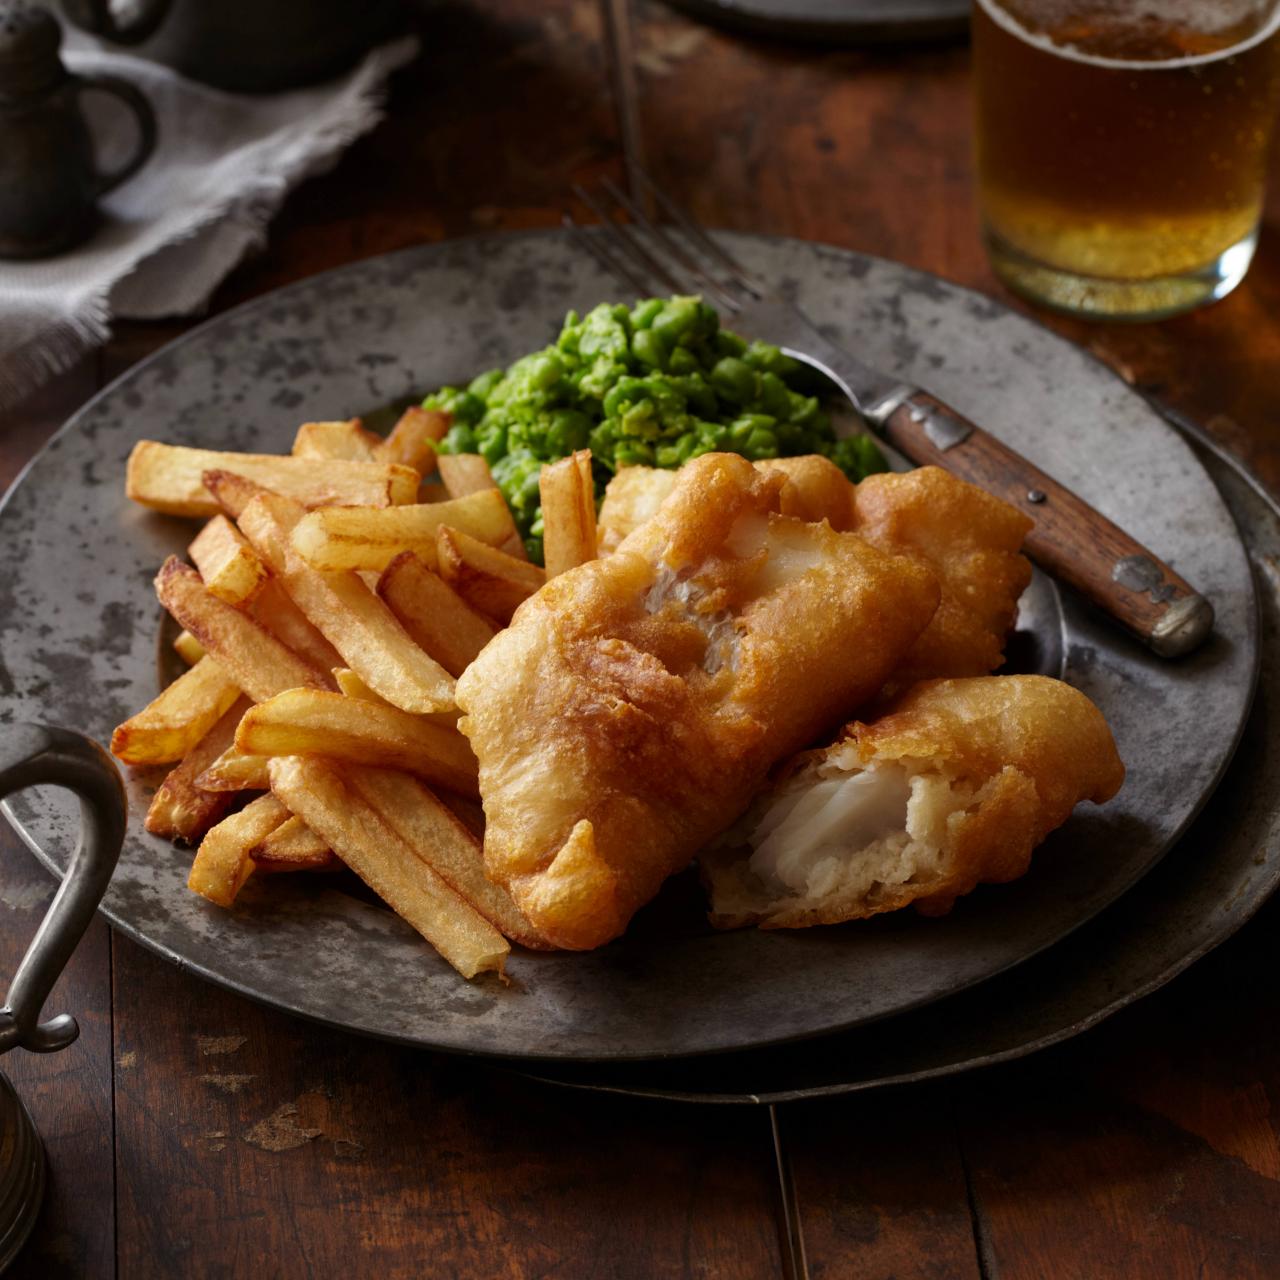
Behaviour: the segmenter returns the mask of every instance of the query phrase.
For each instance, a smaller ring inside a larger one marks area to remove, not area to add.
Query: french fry
[[[271,489],[255,482],[236,472],[212,467],[202,473],[203,484],[223,513],[236,522],[243,510],[256,495],[273,493]]]
[[[408,847],[351,788],[345,785],[339,773],[323,761],[284,756],[271,762],[272,790],[295,815],[303,819],[357,875],[467,979],[487,970],[501,973],[510,946],[499,932]]]
[[[420,479],[415,470],[394,464],[213,451],[167,445],[152,441],[139,441],[129,456],[126,483],[127,496],[140,504],[165,513],[182,516],[213,516],[221,509],[204,485],[203,472],[226,469],[311,507],[339,504],[386,506],[415,501]]]
[[[458,677],[496,633],[493,625],[471,607],[441,578],[430,570],[415,553],[404,552],[393,559],[384,571],[378,584],[378,592],[412,638],[453,676]]]
[[[300,425],[291,450],[293,457],[372,462],[396,462],[400,459],[382,456],[383,441],[372,432],[365,430],[359,417],[343,421],[308,422]]]
[[[195,844],[212,825],[222,817],[234,798],[233,791],[216,793],[200,789],[197,779],[234,741],[234,734],[240,718],[251,704],[241,696],[217,723],[166,777],[152,799],[145,818],[145,829],[152,834]]]
[[[416,470],[424,477],[432,472],[437,464],[436,444],[448,431],[451,421],[449,414],[414,406],[406,409],[378,450],[377,456],[380,461],[408,466]]]
[[[188,552],[209,591],[227,604],[238,605],[252,598],[264,585],[269,575],[267,567],[227,517],[219,513],[206,524],[189,546]]]
[[[581,450],[554,463],[542,466],[540,477],[540,492],[544,526],[544,562],[548,579],[597,557],[596,512],[590,450]]]
[[[505,626],[520,603],[536,592],[545,583],[545,572],[527,561],[522,561],[475,539],[466,533],[443,525],[437,533],[438,572],[471,606]]]
[[[441,454],[436,461],[441,481],[450,498],[458,498],[475,493],[497,488],[488,463],[481,454]]]
[[[277,797],[269,794],[256,799],[240,811],[225,819],[209,830],[200,844],[189,875],[188,888],[219,906],[230,907],[254,868],[250,853],[270,832],[284,823],[291,815]]]
[[[293,547],[312,568],[322,571],[365,570],[381,572],[396,555],[408,549],[420,555],[431,568],[435,564],[437,530],[446,524],[497,548],[516,531],[506,501],[496,489],[487,489],[455,500],[379,509],[338,506],[306,514],[293,532]]]
[[[310,622],[289,596],[277,578],[271,577],[251,605],[250,612],[258,622],[318,671],[328,672],[342,662],[341,655]]]
[[[111,752],[124,762],[133,765],[168,763],[181,760],[203,739],[240,696],[239,686],[213,657],[206,656],[174,681],[146,707],[114,730],[111,741]]]
[[[213,793],[247,790],[264,790],[269,788],[268,761],[266,757],[243,753],[235,748],[234,731],[224,750],[205,767],[195,778],[195,786],[201,790]]]
[[[389,702],[407,712],[426,713],[446,710],[453,707],[454,680],[439,664],[416,645],[388,608],[355,573],[320,573],[308,566],[292,547],[288,537],[303,515],[300,505],[278,495],[260,494],[241,513],[240,528],[278,576],[292,599],[341,656],[346,665],[357,672],[367,684]]]
[[[356,672],[349,668],[334,668],[333,675],[339,691],[346,697],[379,703],[383,705],[390,705],[366,685]]]
[[[465,454],[447,455],[441,454],[437,461],[441,481],[449,498],[463,497],[473,493],[498,488],[488,464],[484,457],[478,454]],[[498,545],[503,550],[519,559],[529,559],[523,540],[513,525],[512,531],[506,540]]]
[[[163,565],[155,583],[160,602],[202,643],[217,669],[255,701],[262,701],[285,689],[300,687],[323,689],[329,686],[324,674],[311,667],[246,614],[211,595],[195,571],[172,555]],[[232,697],[222,707],[219,716],[230,704]]]
[[[329,872],[343,870],[344,864],[332,852],[325,841],[310,830],[302,820],[294,815],[272,831],[250,852],[255,872],[264,874],[299,872]]]
[[[353,762],[403,769],[437,785],[472,796],[478,793],[478,764],[467,740],[450,724],[432,723],[427,717],[408,714],[395,707],[330,693],[299,689],[288,691],[247,711],[236,732],[236,748],[244,754],[261,756],[316,755]]]
[[[530,948],[545,949],[547,944],[528,922],[508,893],[485,876],[481,842],[421,781],[404,772],[366,767],[346,767],[342,774],[348,786],[355,789],[393,831],[448,884],[507,937]]]
[[[198,640],[188,631],[183,630],[175,639],[173,643],[174,650],[189,666],[193,666],[205,656],[205,650]]]

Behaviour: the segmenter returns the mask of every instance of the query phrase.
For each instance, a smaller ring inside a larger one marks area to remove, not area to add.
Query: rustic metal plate
[[[1019,1058],[1076,1036],[1168,983],[1244,925],[1280,885],[1280,738],[1270,729],[1280,703],[1280,504],[1236,462],[1198,433],[1197,450],[1231,505],[1255,564],[1261,606],[1264,659],[1258,689],[1241,744],[1230,770],[1195,823],[1164,860],[1120,901],[1041,956],[970,991],[876,1025],[806,1043],[668,1064],[557,1065],[526,1068],[525,1073],[555,1084],[683,1102],[757,1105],[828,1097],[945,1076]]]
[[[1205,649],[1176,665],[1155,659],[1078,604],[1041,587],[1037,649],[1103,706],[1131,772],[1123,793],[1105,809],[1083,811],[1047,843],[1023,882],[972,895],[945,921],[921,921],[908,914],[856,926],[789,933],[710,934],[688,878],[678,878],[621,942],[587,955],[516,955],[510,985],[462,982],[391,913],[320,883],[261,883],[225,914],[184,889],[189,855],[145,834],[140,823],[156,776],[130,780],[131,828],[105,911],[110,921],[143,944],[216,982],[287,1010],[350,1029],[435,1048],[518,1057],[590,1060],[645,1058],[743,1049],[860,1025],[953,994],[1026,960],[1102,910],[1152,867],[1192,819],[1225,770],[1246,715],[1256,671],[1256,606],[1249,566],[1229,512],[1192,452],[1150,408],[1085,354],[993,302],[898,266],[802,242],[734,236],[731,247],[866,359],[923,382],[1077,490],[1213,596],[1219,629]],[[0,511],[0,720],[62,720],[105,740],[112,726],[155,694],[154,647],[159,614],[149,583],[164,555],[184,550],[193,526],[130,507],[121,494],[124,458],[141,437],[231,448],[285,450],[299,420],[347,416],[502,362],[548,339],[563,312],[615,294],[615,286],[558,232],[454,242],[355,264],[268,296],[211,322],[124,376],[77,415],[27,471]],[[74,838],[75,812],[55,793],[34,791],[10,802],[24,836],[48,866],[62,867]]]
[[[673,5],[698,18],[720,26],[757,36],[845,45],[895,43],[949,38],[962,34],[967,29],[969,0],[669,0]]]

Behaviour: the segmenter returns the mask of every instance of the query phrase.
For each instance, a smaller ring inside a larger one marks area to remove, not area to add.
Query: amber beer
[[[1280,89],[1280,2],[1255,0],[978,0],[974,10],[973,41],[979,193],[988,244],[996,271],[1013,287],[1050,304],[1078,312],[1130,316],[1168,314],[1225,294],[1243,277],[1252,256],[1262,205],[1267,147]]]

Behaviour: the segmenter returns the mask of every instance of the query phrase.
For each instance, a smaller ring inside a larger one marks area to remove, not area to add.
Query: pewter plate
[[[1160,662],[1042,580],[1032,597],[1034,630],[1018,645],[1033,667],[1059,670],[1103,707],[1131,772],[1122,794],[1105,808],[1083,810],[1045,844],[1024,881],[974,894],[941,922],[902,915],[859,925],[799,932],[712,934],[704,925],[691,879],[679,876],[623,940],[592,954],[515,955],[510,986],[463,982],[390,912],[312,880],[254,885],[230,914],[186,892],[187,853],[147,836],[140,823],[156,777],[130,779],[131,829],[104,913],[129,936],[211,980],[287,1010],[353,1030],[434,1048],[521,1058],[627,1060],[745,1049],[854,1027],[952,995],[1027,960],[1097,914],[1150,869],[1186,827],[1221,777],[1245,720],[1257,669],[1256,602],[1248,562],[1230,513],[1196,457],[1156,413],[1086,355],[993,302],[896,265],[802,242],[737,236],[727,242],[753,269],[778,282],[823,326],[868,359],[937,391],[1127,527],[1215,600],[1219,629],[1205,649],[1177,664]],[[162,558],[187,544],[193,526],[131,507],[122,496],[123,462],[139,437],[228,448],[286,451],[299,420],[350,416],[505,361],[551,337],[563,312],[616,294],[616,286],[559,233],[530,233],[424,247],[346,267],[273,294],[210,322],[126,375],[82,410],[31,465],[0,509],[0,722],[45,717],[107,738],[113,725],[154,696],[158,611],[149,583]],[[45,864],[60,870],[74,839],[75,811],[54,793],[30,792],[9,802],[21,832]]]

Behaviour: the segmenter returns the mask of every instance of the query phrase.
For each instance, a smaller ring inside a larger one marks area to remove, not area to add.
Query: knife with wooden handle
[[[1025,552],[1042,568],[1101,608],[1159,656],[1170,658],[1188,654],[1207,639],[1215,621],[1212,605],[1159,557],[1079,497],[951,407],[929,393],[872,369],[826,339],[798,312],[782,326],[791,332],[779,332],[780,308],[771,308],[768,337],[788,354],[821,370],[842,388],[868,425],[911,461],[921,465],[937,465],[1009,502],[1036,522],[1026,541]]]

